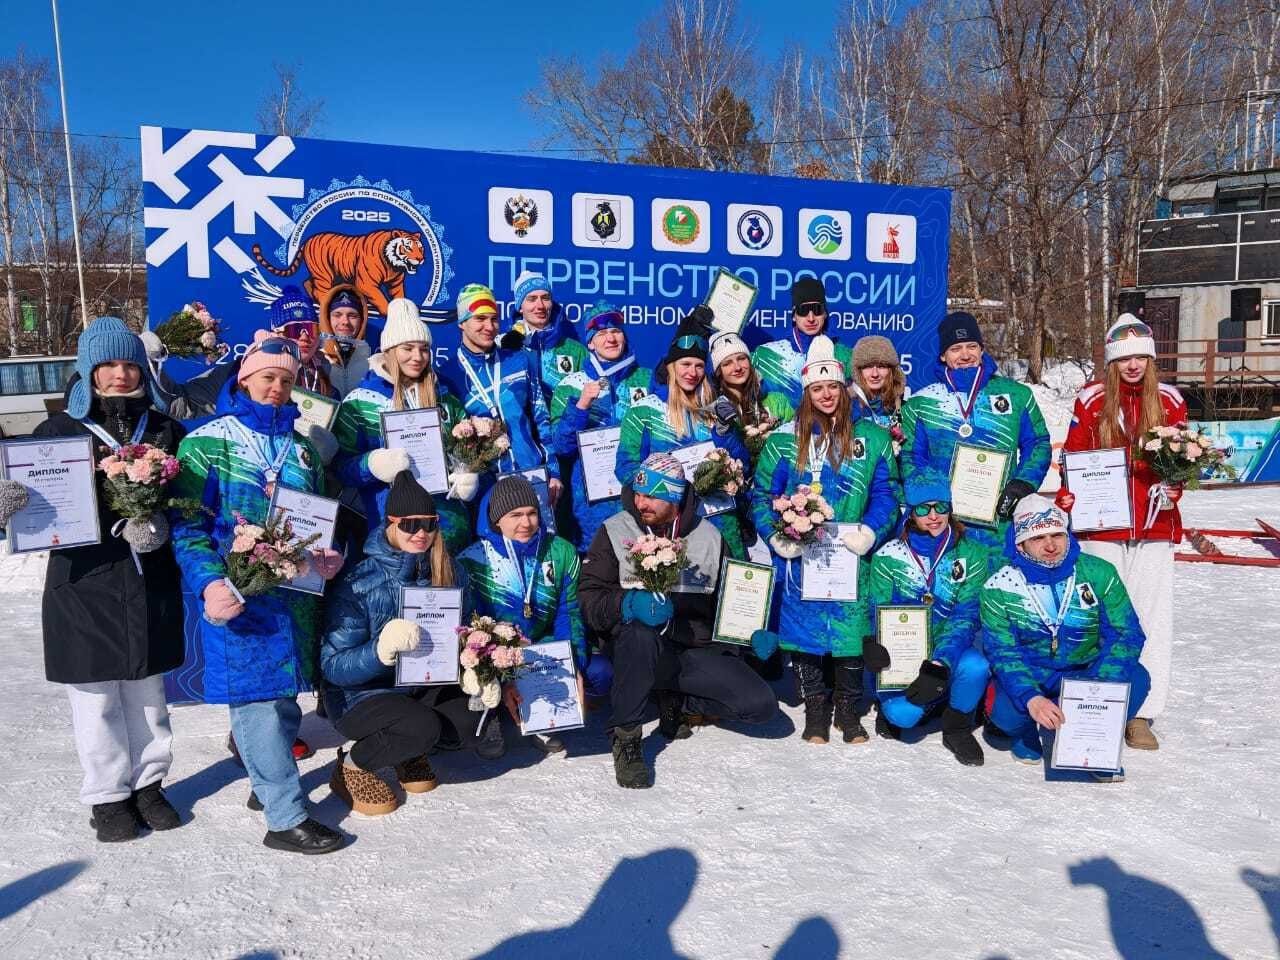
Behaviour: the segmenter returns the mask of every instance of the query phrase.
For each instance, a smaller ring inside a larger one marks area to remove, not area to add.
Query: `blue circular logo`
[[[834,254],[840,247],[843,240],[843,231],[838,221],[830,215],[822,214],[813,218],[810,222],[807,229],[807,237],[815,252],[825,255]]]

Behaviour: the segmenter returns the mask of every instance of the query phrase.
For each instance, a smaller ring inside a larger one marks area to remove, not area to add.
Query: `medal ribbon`
[[[951,377],[951,372],[949,369],[944,373],[949,385],[959,413],[964,423],[969,423],[975,406],[977,398],[982,386],[981,369],[975,377],[969,393],[967,404],[961,401],[959,393]]]
[[[106,444],[113,453],[118,452],[122,445],[102,426],[86,417],[79,422]],[[143,411],[129,441],[130,445],[138,444],[145,432],[148,423],[149,411]]]
[[[532,600],[537,577],[537,550],[533,552],[534,570],[527,576],[522,562],[518,557],[511,540],[504,536],[503,541],[507,556],[515,568],[520,581],[523,598],[525,617],[531,619],[533,614],[533,605]]]
[[[589,356],[596,373],[596,379],[610,378],[614,375],[622,372],[637,363],[632,353],[606,367],[601,365],[599,358],[592,352]]]
[[[291,434],[273,461],[268,454],[269,446],[261,444],[257,441],[255,432],[248,429],[238,420],[233,417],[229,420],[251,453],[254,464],[263,475],[267,484],[274,483],[280,476],[282,469],[295,445]]]
[[[1058,634],[1064,621],[1070,605],[1076,581],[1076,572],[1072,573],[1066,584],[1055,621],[1051,620],[1036,594],[1022,572],[1018,571],[1026,590],[1026,595],[1038,616],[1051,634],[1051,654],[1056,655],[1058,644]]]
[[[495,360],[491,378],[490,388],[486,388],[481,382],[477,374],[465,355],[464,347],[456,350],[456,355],[474,389],[478,392],[480,400],[488,407],[491,417],[501,419],[500,402],[501,380],[501,358],[495,350]],[[488,370],[487,360],[484,368]]]
[[[931,565],[926,569],[919,556],[911,545],[910,540],[906,541],[910,555],[920,570],[925,580],[925,596],[932,595],[932,587],[936,572],[942,557],[949,548],[952,541],[952,531],[949,525],[946,534],[933,556]]]

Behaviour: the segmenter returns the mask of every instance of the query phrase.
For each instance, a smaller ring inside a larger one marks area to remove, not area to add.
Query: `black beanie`
[[[793,311],[801,305],[808,303],[821,303],[825,312],[827,308],[825,289],[821,281],[813,277],[802,277],[795,280],[791,288],[792,304]]]
[[[385,507],[385,511],[388,516],[397,518],[431,516],[438,515],[433,496],[420,485],[409,470],[403,470],[396,475],[391,485]]]
[[[955,344],[967,342],[976,342],[983,346],[982,334],[976,318],[970,313],[958,311],[947,314],[938,328],[938,338],[939,342],[938,355],[940,356]]]
[[[503,478],[494,486],[489,496],[487,516],[491,526],[496,528],[499,520],[508,513],[517,509],[531,507],[536,510],[540,510],[540,505],[533,485],[523,476],[515,475]]]
[[[696,311],[683,318],[671,343],[654,373],[657,382],[665,386],[667,382],[667,365],[686,358],[699,359],[706,362],[708,358],[708,346],[707,327],[702,316]]]

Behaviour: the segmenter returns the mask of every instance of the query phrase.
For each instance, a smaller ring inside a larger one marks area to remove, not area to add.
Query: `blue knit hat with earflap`
[[[925,470],[916,473],[904,483],[905,505],[910,508],[925,503],[941,502],[950,504],[951,498],[950,482],[946,476],[936,471]]]
[[[113,317],[101,317],[93,321],[79,337],[75,368],[79,378],[70,391],[66,411],[74,419],[84,419],[89,413],[93,395],[92,378],[94,368],[105,363],[120,361],[127,362],[139,367],[142,375],[142,384],[147,390],[154,405],[162,411],[167,410],[168,402],[158,389],[149,367],[145,348],[140,338],[128,328],[121,319]]]

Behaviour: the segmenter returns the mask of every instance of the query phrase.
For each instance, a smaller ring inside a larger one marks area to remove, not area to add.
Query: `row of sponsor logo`
[[[543,245],[553,244],[555,233],[553,194],[547,190],[492,186],[488,195],[488,230],[490,242]],[[579,247],[631,249],[636,241],[635,204],[631,196],[584,192],[572,194],[572,243]],[[712,249],[712,205],[699,199],[653,198],[650,207],[650,244],[655,252],[706,253]],[[725,207],[725,245],[730,255],[776,257],[784,253],[784,214],[782,208],[773,205],[730,203]],[[797,218],[797,252],[801,258],[819,260],[851,260],[854,245],[852,216],[848,210],[801,208]],[[916,258],[916,217],[903,214],[867,213],[865,221],[865,259],[870,262],[913,264]]]

